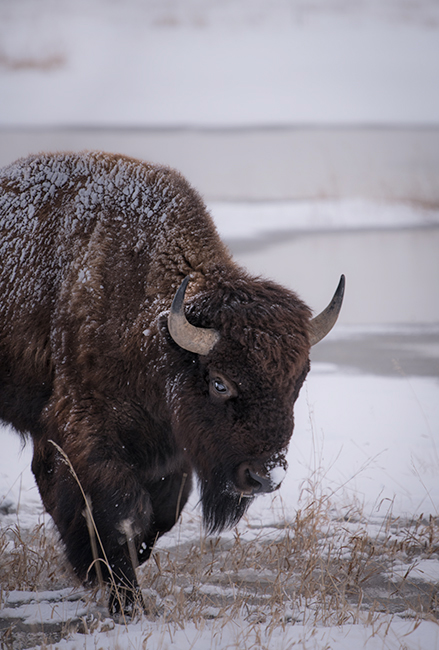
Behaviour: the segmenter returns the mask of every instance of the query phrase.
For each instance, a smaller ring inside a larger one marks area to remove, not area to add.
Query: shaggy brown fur
[[[199,478],[206,525],[214,531],[237,522],[252,499],[240,496],[237,469],[248,462],[262,472],[286,463],[284,456],[293,428],[293,405],[309,368],[308,309],[293,293],[273,283],[250,277],[231,260],[200,197],[176,171],[120,156],[99,153],[38,155],[6,167],[0,174],[0,417],[23,434],[31,434],[35,452],[32,467],[46,510],[52,515],[66,546],[68,558],[81,580],[92,578],[92,555],[84,512],[84,500],[70,470],[50,441],[56,442],[68,456],[93,507],[94,518],[116,581],[134,590],[138,587],[122,527],[129,521],[140,563],[147,559],[156,538],[172,528],[190,493],[192,467]],[[180,348],[169,335],[166,318],[175,292],[186,275],[191,275],[185,313],[194,326],[215,328],[222,337],[205,358]],[[233,396],[225,401],[216,395],[211,385],[220,378],[233,387]],[[110,608],[119,609],[112,593]]]

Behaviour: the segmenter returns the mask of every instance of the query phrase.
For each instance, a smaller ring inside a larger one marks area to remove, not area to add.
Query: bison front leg
[[[104,581],[110,585],[109,609],[112,614],[123,612],[130,615],[137,604],[144,607],[133,564],[133,549],[136,556],[145,540],[150,540],[152,523],[152,508],[149,494],[139,482],[130,466],[120,460],[117,449],[112,450],[109,444],[103,447],[96,442],[86,459],[67,443],[56,448],[50,440],[44,442],[40,441],[35,443],[32,467],[44,505],[54,521],[65,545],[67,557],[79,579],[86,583],[93,583],[101,575]]]

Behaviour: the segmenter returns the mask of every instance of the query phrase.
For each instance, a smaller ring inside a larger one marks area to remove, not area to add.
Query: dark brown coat
[[[285,466],[285,452],[293,430],[293,406],[309,368],[309,309],[291,292],[271,282],[253,278],[235,264],[222,243],[200,197],[176,171],[125,157],[99,153],[39,155],[14,163],[0,173],[0,417],[23,434],[31,434],[34,446],[33,470],[44,505],[56,523],[75,571],[83,581],[94,574],[88,570],[93,560],[85,518],[83,497],[70,469],[50,441],[54,441],[68,457],[92,505],[94,517],[111,569],[103,572],[107,580],[111,571],[119,584],[137,587],[124,531],[127,521],[134,534],[134,546],[140,562],[148,558],[155,539],[173,526],[189,495],[193,468],[199,479],[206,525],[215,531],[238,521],[256,492],[276,488],[269,480],[272,467]],[[198,328],[215,328],[221,339],[206,356],[183,349],[170,335],[167,322],[172,299],[185,276],[190,276],[186,306],[186,318]],[[115,612],[119,607],[113,592],[110,605]]]

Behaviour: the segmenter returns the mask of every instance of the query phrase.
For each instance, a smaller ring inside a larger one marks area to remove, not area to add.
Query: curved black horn
[[[313,346],[325,337],[333,327],[337,319],[340,312],[343,300],[345,285],[345,276],[342,274],[337,288],[331,301],[327,307],[318,315],[311,320],[309,324],[310,329],[309,334],[310,345]]]
[[[168,329],[172,338],[181,348],[200,355],[207,355],[218,341],[220,337],[219,333],[215,329],[201,328],[193,326],[187,321],[184,311],[184,298],[187,286],[190,278],[187,276],[178,289],[174,297],[168,319]]]

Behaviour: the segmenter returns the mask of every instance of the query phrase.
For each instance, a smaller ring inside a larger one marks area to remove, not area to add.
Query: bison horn
[[[310,345],[313,346],[325,337],[333,327],[336,322],[342,306],[345,284],[345,276],[342,274],[337,288],[331,301],[327,307],[318,315],[311,320],[309,324],[310,329],[309,334]]]
[[[189,279],[188,275],[178,289],[173,300],[170,312],[168,318],[168,329],[172,338],[181,348],[200,355],[207,355],[219,340],[220,336],[216,329],[201,328],[191,325],[187,320],[184,311],[184,298]]]

